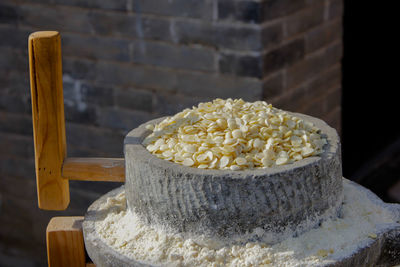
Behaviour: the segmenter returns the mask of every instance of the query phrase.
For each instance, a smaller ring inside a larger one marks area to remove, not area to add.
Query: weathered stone
[[[125,139],[124,149],[126,166],[126,181],[125,185],[128,207],[142,217],[145,222],[161,226],[170,231],[188,234],[203,234],[223,239],[239,235],[241,239],[254,240],[260,238],[265,242],[276,242],[288,237],[286,233],[282,233],[282,228],[287,227],[295,234],[299,234],[312,228],[325,219],[336,216],[342,202],[342,178],[340,142],[336,131],[321,120],[304,115],[295,113],[295,115],[314,123],[327,138],[328,144],[321,155],[290,164],[269,169],[261,169],[240,171],[201,169],[188,167],[160,159],[148,152],[141,142],[150,132],[142,125],[129,133]],[[264,229],[267,233],[261,237],[251,232],[258,228]],[[148,123],[156,123],[159,119]]]
[[[393,266],[400,263],[400,253],[399,249],[400,243],[400,225],[398,224],[387,224],[377,225],[378,234],[376,239],[370,239],[366,242],[361,243],[345,256],[334,260],[327,264],[317,266],[319,267],[342,267],[365,266]],[[83,227],[85,246],[89,256],[96,265],[100,267],[117,267],[121,266],[134,267],[156,267],[155,265],[147,264],[122,254],[109,246],[105,243],[97,232],[95,226],[96,221],[104,219],[104,218],[110,210],[101,208],[107,201],[108,197],[114,197],[124,191],[124,187],[120,187],[106,194],[92,204],[85,215],[85,219],[82,225]],[[368,195],[368,198],[378,206],[386,209],[393,214],[394,218],[400,219],[400,206],[395,204],[386,204],[370,191],[355,183],[343,178],[343,182],[344,186],[351,187]],[[116,211],[114,206],[113,211]]]

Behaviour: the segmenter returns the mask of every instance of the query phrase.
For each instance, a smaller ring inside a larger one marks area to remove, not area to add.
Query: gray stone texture
[[[260,238],[267,242],[276,242],[287,237],[282,228],[289,227],[296,235],[318,225],[324,219],[337,216],[342,200],[342,175],[340,142],[336,131],[318,119],[295,113],[294,115],[314,123],[327,138],[328,142],[320,156],[311,157],[295,163],[268,169],[237,171],[200,169],[185,166],[160,159],[148,152],[141,142],[151,132],[145,129],[145,124],[130,132],[125,139],[124,149],[126,166],[126,181],[125,185],[128,207],[142,217],[145,222],[161,226],[168,230],[188,234],[202,234],[223,239],[238,235],[249,234],[249,240]],[[264,237],[250,234],[257,228],[263,228],[267,233]],[[159,122],[163,118],[148,122],[150,123]]]
[[[366,242],[360,243],[348,256],[336,259],[329,264],[317,266],[319,267],[342,267],[365,266],[394,266],[400,263],[399,247],[400,245],[400,226],[398,222],[394,224],[385,224],[377,226],[378,234],[376,239],[370,239]],[[103,219],[109,212],[116,211],[112,209],[99,209],[107,200],[107,198],[115,196],[124,190],[124,186],[114,190],[101,197],[90,206],[85,216],[83,227],[85,246],[90,257],[97,266],[102,267],[133,266],[132,267],[156,266],[147,263],[141,262],[120,253],[107,245],[96,231],[95,226],[95,222]],[[370,191],[359,185],[344,179],[345,186],[354,187],[358,190],[366,193],[371,201],[375,202],[378,206],[390,210],[400,221],[400,206],[397,204],[386,204]]]
[[[118,0],[112,1],[90,0],[2,0],[0,4],[0,102],[0,133],[2,137],[0,163],[1,182],[6,181],[0,187],[0,218],[3,229],[0,234],[0,262],[6,266],[21,266],[28,262],[35,266],[46,266],[44,231],[50,216],[84,213],[87,204],[96,198],[96,194],[84,194],[88,191],[100,193],[117,185],[98,183],[81,183],[71,189],[73,209],[62,212],[48,212],[37,210],[32,147],[32,129],[27,48],[27,39],[31,32],[42,30],[56,30],[61,33],[63,61],[65,108],[67,123],[68,156],[123,157],[123,139],[128,131],[149,119],[173,114],[187,107],[218,97],[243,98],[250,101],[262,99],[292,111],[311,112],[340,131],[340,71],[343,0],[312,1],[308,0],[243,0],[239,1],[221,0]],[[21,214],[27,214],[24,219],[12,217],[9,198],[18,194],[21,189],[20,180],[26,181],[23,192],[32,191],[18,207]],[[31,230],[36,232],[27,242],[24,233]],[[284,47],[297,40],[292,52]],[[20,235],[14,228],[24,228]],[[265,60],[275,54],[274,60]]]

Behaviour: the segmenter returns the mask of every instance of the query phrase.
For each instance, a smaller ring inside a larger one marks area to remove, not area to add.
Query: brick
[[[0,111],[0,131],[2,132],[11,133],[15,133],[25,135],[32,136],[33,133],[32,128],[32,120],[31,115],[22,114],[10,113],[2,111]]]
[[[137,36],[136,31],[136,16],[126,14],[122,15],[119,13],[113,13],[105,12],[97,10],[92,10],[88,15],[88,23],[96,34],[103,35],[124,36],[133,38]]]
[[[8,94],[4,94],[0,92],[0,110],[11,112],[20,113],[24,113],[29,114],[31,110],[30,103],[29,104],[30,100],[29,96],[23,97],[16,95]]]
[[[97,191],[95,189],[89,190],[83,190],[77,186],[82,184],[85,182],[80,182],[74,181],[72,184],[72,190],[70,190],[70,199],[69,209],[74,210],[81,211],[77,214],[84,214],[86,211],[87,207],[88,207],[97,199],[101,196],[101,195],[102,194],[94,192]]]
[[[342,121],[341,116],[342,118],[342,112],[341,107],[337,107],[329,113],[324,116],[324,118],[323,118],[326,123],[337,130],[339,134],[341,134],[342,126]]]
[[[0,38],[0,47],[8,47],[26,50],[27,48],[27,41],[30,33],[31,32],[23,29],[17,29],[15,25],[1,25],[0,23],[0,36],[7,36],[7,38]]]
[[[96,72],[95,73],[96,62],[94,61],[89,60],[80,58],[74,58],[64,57],[63,60],[63,78],[65,83],[65,77],[66,75],[72,78],[73,79],[83,79],[92,80],[95,78]]]
[[[25,179],[30,179],[34,180],[35,176],[35,165],[33,157],[29,158],[8,157],[8,155],[2,155],[0,158],[1,158],[0,163],[0,174],[3,176],[7,176],[18,177],[18,179],[27,178]]]
[[[64,105],[65,111],[65,120],[70,121],[84,123],[89,123],[93,124],[96,119],[96,112],[94,107],[89,103],[102,104],[104,102],[112,100],[111,93],[110,95],[104,94],[106,93],[100,94],[100,93],[106,90],[101,87],[97,89],[89,85],[83,84],[81,80],[76,80],[68,75],[64,75],[63,78]],[[99,95],[95,95],[96,92]]]
[[[215,97],[209,96],[199,97],[187,96],[180,94],[165,94],[161,93],[156,95],[155,111],[162,116],[169,115],[173,115],[181,111],[186,108],[190,108],[199,104],[197,103],[211,101]]]
[[[6,92],[5,94],[15,95],[23,97],[30,96],[30,87],[29,74],[27,69],[23,71],[17,71],[11,70],[8,72],[1,72],[0,75],[0,95],[1,93],[2,92]]]
[[[12,4],[0,4],[0,23],[9,24],[17,24],[18,18],[18,11],[16,6]]]
[[[335,64],[339,62],[341,62],[341,60],[343,56],[343,45],[342,40],[339,40],[339,41],[332,44],[328,46],[325,50],[325,64],[326,66],[330,66]]]
[[[94,59],[100,59],[120,61],[124,62],[129,61],[129,49],[130,41],[114,38],[106,38],[91,36],[84,35],[68,34],[64,33],[62,36],[62,49],[63,55],[67,56],[71,56],[83,58]]]
[[[218,20],[236,21],[240,21],[248,23],[261,23],[263,19],[262,8],[262,3],[254,1],[240,1],[222,0],[218,0]]]
[[[94,85],[87,83],[83,83],[81,89],[81,95],[82,101],[100,106],[112,106],[114,103],[114,88],[111,87]]]
[[[276,46],[277,45],[282,41],[283,37],[283,24],[280,22],[277,23],[269,24],[265,26],[262,26],[261,32],[261,36],[262,50],[264,51]]]
[[[33,262],[31,259],[27,258],[13,257],[8,255],[0,254],[0,263],[1,261],[4,265],[5,266],[17,266],[34,267],[38,266],[38,263]],[[45,262],[41,263],[44,264],[45,264]]]
[[[335,20],[327,24],[323,24],[306,33],[305,37],[306,43],[306,52],[308,53],[319,49],[326,45],[342,38],[342,20]]]
[[[232,76],[222,76],[197,73],[188,73],[180,74],[179,72],[177,80],[178,84],[177,91],[181,94],[189,96],[207,97],[214,98],[218,97],[223,98],[242,98],[249,101],[260,100],[262,93],[262,82],[258,79],[234,77]]]
[[[88,11],[85,9],[77,9],[72,7],[51,5],[34,5],[27,3],[23,3],[25,4],[19,6],[20,20],[21,24],[34,28],[41,29],[48,29],[50,26],[52,30],[62,31],[86,33],[91,33],[92,29],[89,22]]]
[[[142,88],[147,89],[153,89],[171,91],[175,90],[176,86],[176,73],[169,70],[151,67],[147,67],[142,65],[121,64],[98,62],[95,67],[95,72],[96,76],[94,80],[105,85],[113,85]]]
[[[281,109],[282,109],[295,112],[300,112],[309,102],[310,101],[306,94],[306,89],[302,86],[293,89],[277,97],[272,99],[271,102],[272,104]]]
[[[3,205],[4,207],[2,213],[2,218],[0,218],[0,222],[2,226],[0,229],[0,237],[2,241],[8,239],[14,241],[18,241],[20,242],[25,239],[30,240],[34,240],[33,232],[32,230],[33,220],[22,221],[24,220],[20,219],[13,218],[14,214],[9,212],[9,209],[5,207],[11,206],[15,207],[15,205],[10,204],[8,198],[3,197]],[[19,211],[22,215],[27,213],[27,208],[21,209],[19,206]],[[30,242],[32,241],[27,241]]]
[[[11,70],[21,72],[26,72],[28,69],[28,58],[27,49],[22,50],[9,47],[3,47],[2,50],[2,55],[0,58],[0,69],[5,70]]]
[[[264,56],[263,65],[264,73],[270,73],[292,64],[298,61],[304,57],[305,51],[305,46],[304,39],[300,38],[292,41],[291,42],[279,47],[276,49],[269,52]]]
[[[161,66],[172,68],[198,70],[211,72],[216,71],[215,61],[214,56],[215,52],[210,49],[206,49],[183,46],[178,46],[169,44],[154,42],[138,41],[134,43],[133,52],[133,62],[137,63]]]
[[[324,6],[322,2],[318,5],[314,5],[295,14],[289,17],[286,21],[286,28],[287,36],[292,36],[299,33],[306,31],[311,28],[322,23],[324,18]]]
[[[0,188],[2,189],[1,194],[3,195],[7,195],[19,198],[23,198],[33,200],[37,197],[36,190],[36,183],[35,179],[32,179],[32,177],[26,178],[7,175],[3,175],[1,180],[0,178]],[[33,140],[32,143],[33,145]]]
[[[53,4],[59,4],[63,5],[76,6],[86,8],[96,8],[110,10],[126,11],[127,10],[127,6],[128,0],[115,0],[111,1],[95,0],[89,0],[91,1],[85,0],[47,0],[47,2],[51,2]]]
[[[261,34],[260,28],[254,26],[234,25],[219,24],[203,23],[191,21],[176,21],[174,25],[174,31],[178,42],[184,44],[196,44],[213,47],[218,49],[223,48],[238,50],[246,50],[253,51],[262,49]]]
[[[65,120],[68,121],[80,123],[91,124],[93,125],[96,120],[97,115],[96,113],[96,109],[92,106],[86,106],[85,109],[79,109],[75,106],[64,105],[65,115]]]
[[[73,190],[77,189],[78,190],[80,195],[84,195],[84,192],[88,192],[92,193],[92,192],[99,196],[104,194],[116,188],[121,186],[121,184],[120,183],[110,182],[101,182],[101,183],[94,181],[72,181],[71,179],[70,184],[70,188],[73,188]],[[82,209],[83,207],[87,207],[89,206],[85,206],[81,207],[76,207]]]
[[[33,143],[33,137],[31,136],[27,136],[12,134],[8,134],[0,132],[0,146],[2,149],[2,151],[6,151],[11,152],[12,150],[12,155],[15,156],[23,158],[31,158],[34,156]]]
[[[137,25],[136,30],[137,28],[137,37],[141,39],[156,40],[168,41],[172,41],[172,37],[170,31],[170,20],[164,18],[146,17],[142,17],[138,16],[136,20]]]
[[[287,87],[290,88],[311,78],[328,69],[332,66],[340,62],[342,55],[342,42],[335,42],[327,47],[323,50],[311,54],[303,60],[299,62],[287,69]]]
[[[137,13],[160,15],[165,16],[182,17],[186,17],[206,19],[211,19],[213,14],[213,2],[209,0],[171,0],[167,1],[149,0],[133,0],[132,5],[132,10]]]
[[[328,18],[330,19],[339,18],[343,17],[343,11],[344,5],[343,1],[345,0],[329,0],[329,7]]]
[[[309,100],[309,103],[305,106],[299,110],[299,112],[312,116],[319,118],[321,118],[325,113],[324,107],[324,103],[323,98],[319,98],[317,99]]]
[[[70,122],[66,124],[66,128],[67,144],[72,146],[86,148],[86,149],[97,150],[101,152],[106,153],[111,157],[122,157],[123,145],[124,134],[114,130],[110,130],[102,128],[78,124]]]
[[[67,144],[67,149],[69,158],[70,157],[109,157],[110,155],[109,153],[104,151],[100,151],[97,149],[89,148],[80,146],[76,146],[69,144]],[[87,125],[90,126],[92,125]]]
[[[337,108],[341,106],[342,92],[342,88],[340,87],[335,87],[337,88],[333,88],[328,92],[327,93],[325,97],[325,112],[328,113]]]
[[[226,74],[230,74],[240,76],[244,76],[261,78],[263,76],[262,63],[262,59],[261,55],[256,56],[245,54],[225,53],[221,53],[219,60],[219,66],[220,72]]]
[[[95,76],[93,80],[106,86],[114,85],[123,86],[131,86],[139,88],[146,88],[170,91],[175,90],[176,86],[176,73],[169,70],[151,67],[146,67],[142,65],[120,64],[109,62],[99,62],[93,66],[93,72]]]
[[[143,17],[139,15],[135,16],[131,14],[126,14],[122,15],[119,13],[113,13],[98,11],[92,11],[89,15],[90,24],[96,34],[104,35],[121,36],[131,38],[135,38],[157,40],[169,41],[171,40],[169,20],[157,18]]]
[[[272,19],[288,15],[306,6],[305,0],[294,0],[296,1],[290,0],[266,0],[263,5],[262,10],[263,8],[263,16],[264,20],[272,20]]]
[[[137,90],[130,88],[124,88],[120,89],[115,89],[115,105],[118,107],[144,111],[151,112],[153,111],[153,93],[149,91],[145,90]]]
[[[100,108],[99,111],[98,120],[98,124],[102,127],[121,130],[125,132],[125,135],[129,131],[135,128],[141,124],[153,118],[153,116],[149,113],[141,111],[136,111],[118,108]]]
[[[288,68],[286,73],[287,73],[286,79],[287,83],[287,88],[293,87],[307,80],[312,77],[316,76],[316,75],[324,70],[326,65],[325,62],[325,52],[319,52],[313,54],[301,61]]]
[[[340,64],[336,64],[331,68],[324,72],[320,74],[313,79],[306,85],[307,89],[307,96],[311,99],[320,96],[326,92],[328,90],[335,86],[340,86],[341,82],[341,68]]]
[[[280,95],[283,91],[283,85],[284,79],[283,74],[282,72],[278,72],[265,78],[263,81],[263,86],[262,99],[268,102],[272,98]]]

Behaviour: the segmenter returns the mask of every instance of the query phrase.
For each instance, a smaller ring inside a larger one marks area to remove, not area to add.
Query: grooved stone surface
[[[295,163],[267,169],[259,169],[240,171],[201,169],[188,167],[160,159],[148,152],[141,142],[149,133],[144,124],[130,132],[125,139],[126,182],[125,186],[128,208],[139,214],[145,222],[163,227],[167,231],[178,232],[189,235],[198,234],[242,242],[248,240],[261,240],[268,243],[275,243],[289,236],[297,235],[314,227],[327,218],[338,216],[342,200],[342,176],[340,142],[336,131],[321,120],[301,114],[292,114],[313,123],[327,136],[328,143],[321,155],[304,159]],[[164,118],[147,122],[154,124]],[[257,233],[263,232],[262,237]]]
[[[365,266],[393,266],[400,263],[400,223],[388,224],[377,225],[377,238],[364,241],[357,246],[350,252],[348,257],[334,259],[327,264],[321,264],[320,267],[342,267]],[[101,221],[111,212],[115,212],[115,207],[111,207],[107,210],[102,208],[109,197],[114,197],[119,194],[124,190],[124,185],[106,194],[93,203],[88,209],[83,224],[83,229],[86,251],[97,267],[116,267],[122,266],[133,267],[154,266],[136,260],[121,253],[109,246],[104,242],[96,231],[95,225],[97,221]],[[397,219],[400,220],[400,205],[384,203],[375,195],[370,191],[353,182],[343,179],[347,186],[353,187],[360,192],[365,192],[370,200],[377,205],[392,212]]]

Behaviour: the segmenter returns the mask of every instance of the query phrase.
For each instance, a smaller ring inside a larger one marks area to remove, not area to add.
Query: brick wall
[[[88,0],[2,0],[0,4],[0,242],[0,261],[10,266],[36,266],[45,264],[45,227],[50,217],[60,215],[81,215],[93,200],[117,185],[113,184],[71,182],[71,205],[66,212],[48,212],[37,209],[34,179],[33,148],[27,58],[27,38],[30,32],[38,30],[59,30],[62,36],[65,108],[66,112],[68,153],[72,156],[101,156],[122,157],[122,140],[127,131],[152,118],[173,113],[202,101],[220,97],[241,97],[247,100],[264,99],[281,108],[313,115],[321,118],[340,131],[341,95],[342,19],[342,0],[118,0],[114,1]]]

